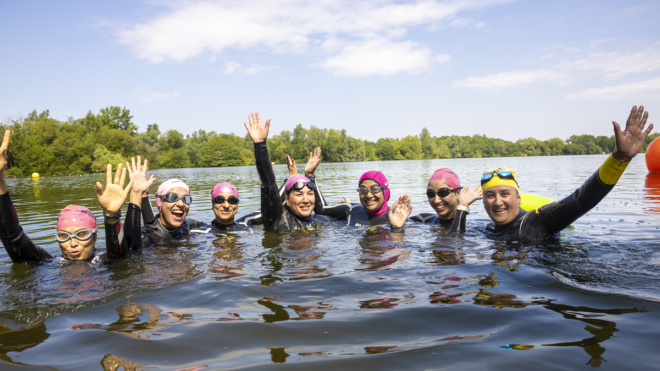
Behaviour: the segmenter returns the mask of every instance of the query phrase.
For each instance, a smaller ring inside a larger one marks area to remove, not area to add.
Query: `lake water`
[[[56,262],[35,266],[13,264],[2,249],[0,255],[0,370],[26,370],[26,366],[62,370],[174,370],[205,366],[209,369],[346,370],[456,369],[465,370],[557,369],[657,369],[659,362],[660,328],[660,179],[648,178],[642,154],[629,167],[617,186],[601,204],[562,233],[559,239],[542,245],[518,246],[487,240],[482,233],[488,218],[480,202],[472,205],[465,236],[456,236],[439,227],[408,225],[402,239],[388,233],[388,228],[358,229],[334,224],[314,232],[266,233],[260,228],[244,233],[208,234],[181,248],[152,248],[109,266],[71,265],[59,268]],[[460,176],[463,184],[477,184],[483,171],[505,165],[516,169],[522,191],[558,199],[569,194],[600,166],[606,156],[465,159],[321,164],[316,175],[328,201],[334,203],[344,194],[357,202],[356,181],[365,170],[382,170],[389,178],[393,198],[407,192],[414,198],[414,213],[431,211],[425,196],[426,181],[435,168],[452,167]],[[104,176],[90,176],[8,180],[8,186],[26,234],[55,256],[60,251],[53,239],[58,211],[70,203],[85,205],[101,216],[95,197],[94,181],[106,181]],[[259,184],[255,167],[166,170],[154,171],[160,182],[176,176],[191,185],[194,200],[189,218],[212,221],[210,190],[215,183],[230,182],[238,187],[241,198],[239,216],[259,208]],[[278,180],[286,175],[285,165],[276,165]],[[100,231],[98,247],[105,248],[104,237]]]

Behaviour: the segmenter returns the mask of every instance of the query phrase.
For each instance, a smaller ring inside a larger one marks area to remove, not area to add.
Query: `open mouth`
[[[178,221],[182,221],[184,217],[185,213],[183,211],[177,210],[173,210],[172,212],[172,216],[174,220]]]
[[[80,256],[82,252],[82,250],[80,251],[70,251],[69,254],[70,256],[75,257]]]

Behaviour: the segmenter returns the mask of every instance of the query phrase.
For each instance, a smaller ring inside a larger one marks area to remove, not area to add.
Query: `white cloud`
[[[409,45],[395,39],[405,36],[409,28],[417,26],[431,26],[440,22],[452,22],[461,11],[481,8],[494,4],[509,2],[513,0],[409,0],[404,2],[392,0],[371,0],[358,2],[347,0],[324,1],[286,0],[232,0],[214,1],[199,1],[170,2],[168,10],[146,22],[125,27],[118,31],[120,42],[128,45],[138,58],[154,63],[169,61],[181,62],[199,56],[204,53],[219,54],[229,48],[234,49],[278,53],[329,53],[341,51],[336,60],[329,56],[324,64],[325,68],[337,64],[338,74],[349,71],[343,62],[352,45],[387,39],[402,50],[413,49],[415,53],[406,64],[411,66],[412,70],[393,68],[400,71],[417,71],[421,62],[413,60],[420,57],[425,47],[417,44]],[[383,75],[383,68],[376,66],[373,73]],[[358,75],[368,74],[363,67]]]
[[[590,89],[580,92],[574,93],[567,95],[567,99],[586,100],[609,100],[613,101],[620,100],[651,100],[656,101],[660,100],[660,77],[634,82]]]
[[[633,73],[650,72],[660,70],[660,43],[654,43],[642,50],[634,51],[598,52],[570,61],[559,63],[556,68],[562,70],[599,71],[608,79],[615,79]]]
[[[504,72],[482,76],[476,76],[470,77],[464,80],[457,80],[453,82],[453,86],[460,87],[474,88],[492,91],[497,91],[510,88],[514,88],[540,82],[550,82],[561,85],[568,83],[572,77],[566,74],[554,70],[524,70]]]
[[[273,66],[265,66],[256,64],[252,64],[248,67],[244,67],[239,63],[231,61],[227,61],[225,65],[223,72],[227,74],[240,74],[247,75],[254,74],[270,70],[276,68]]]
[[[143,89],[136,89],[134,92],[135,96],[140,100],[144,102],[151,102],[161,100],[167,100],[179,96],[179,93],[167,93],[149,92]]]
[[[345,46],[338,55],[328,59],[321,64],[323,68],[334,71],[334,75],[349,76],[362,76],[374,74],[388,76],[401,72],[420,73],[435,64],[447,63],[452,57],[448,55],[440,55],[434,56],[430,49],[420,44],[411,41],[399,42],[392,42],[386,39],[379,39],[355,43]]]

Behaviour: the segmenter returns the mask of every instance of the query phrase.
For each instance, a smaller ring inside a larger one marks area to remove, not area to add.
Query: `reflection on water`
[[[590,366],[615,369],[654,368],[658,356],[645,345],[655,343],[658,333],[648,325],[659,321],[660,268],[660,180],[642,173],[634,160],[621,182],[602,203],[554,240],[540,245],[510,244],[485,240],[482,229],[488,219],[479,202],[471,207],[466,235],[451,234],[446,228],[415,224],[397,232],[383,227],[364,229],[348,227],[338,221],[315,230],[291,233],[265,232],[259,227],[250,231],[212,232],[198,236],[193,243],[175,248],[151,248],[122,261],[103,266],[49,263],[36,266],[11,264],[4,251],[0,251],[0,361],[17,366],[21,362],[63,369],[97,369],[100,360],[104,370],[178,369],[183,370],[295,366],[305,369],[350,369],[469,368],[467,363],[488,364],[488,369],[575,368],[584,366],[586,350]],[[366,170],[386,168],[394,199],[398,194],[411,193],[416,212],[430,212],[424,192],[428,176],[439,167],[452,167],[465,182],[476,183],[483,170],[506,164],[516,169],[523,190],[557,199],[568,194],[599,166],[604,156],[510,159],[470,159],[321,165],[317,177],[329,202],[336,202],[341,194],[353,195],[356,179]],[[25,232],[37,243],[56,255],[59,249],[52,237],[58,211],[70,203],[85,205],[100,215],[92,187],[102,176],[8,180]],[[195,202],[190,209],[192,219],[212,221],[209,190],[218,181],[235,183],[241,193],[239,215],[259,208],[259,184],[253,167],[212,169],[156,170],[158,179],[179,178],[190,184]],[[58,357],[64,344],[71,349],[84,348],[89,357],[71,360]],[[546,174],[547,168],[564,168],[562,180]],[[280,180],[287,169],[278,165],[275,170]],[[643,307],[650,311],[611,308]],[[631,348],[638,349],[633,360],[628,352]],[[96,248],[103,250],[103,233]]]

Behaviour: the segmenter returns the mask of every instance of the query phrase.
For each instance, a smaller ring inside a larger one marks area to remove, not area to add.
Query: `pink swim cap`
[[[179,187],[183,188],[187,190],[188,194],[190,194],[190,188],[182,181],[178,179],[169,179],[160,185],[157,190],[157,195],[163,195],[169,192],[171,189]],[[161,211],[163,202],[163,200],[157,197],[156,203],[158,210]]]
[[[229,183],[221,183],[216,185],[215,185],[213,189],[211,190],[211,194],[212,198],[215,198],[218,194],[223,193],[229,193],[233,194],[236,198],[239,198],[239,195],[237,191],[236,187]]]
[[[285,185],[285,189],[288,190],[296,183],[300,181],[302,181],[306,183],[311,181],[308,178],[301,174],[294,174],[286,181]]]
[[[434,180],[438,180],[442,181],[448,185],[452,188],[455,189],[460,187],[460,181],[456,173],[452,169],[446,168],[442,168],[435,171],[429,180],[429,183]]]
[[[76,205],[69,205],[60,212],[57,224],[57,231],[61,230],[62,228],[77,227],[87,228],[91,230],[95,229],[97,226],[96,219],[93,213],[87,207]]]
[[[378,183],[382,187],[389,187],[383,191],[384,199],[383,205],[374,213],[368,212],[369,214],[374,215],[381,215],[387,210],[388,206],[387,202],[389,201],[390,197],[390,193],[389,184],[385,176],[382,172],[378,171],[368,171],[362,175],[359,181],[358,186],[366,179],[370,179]]]

